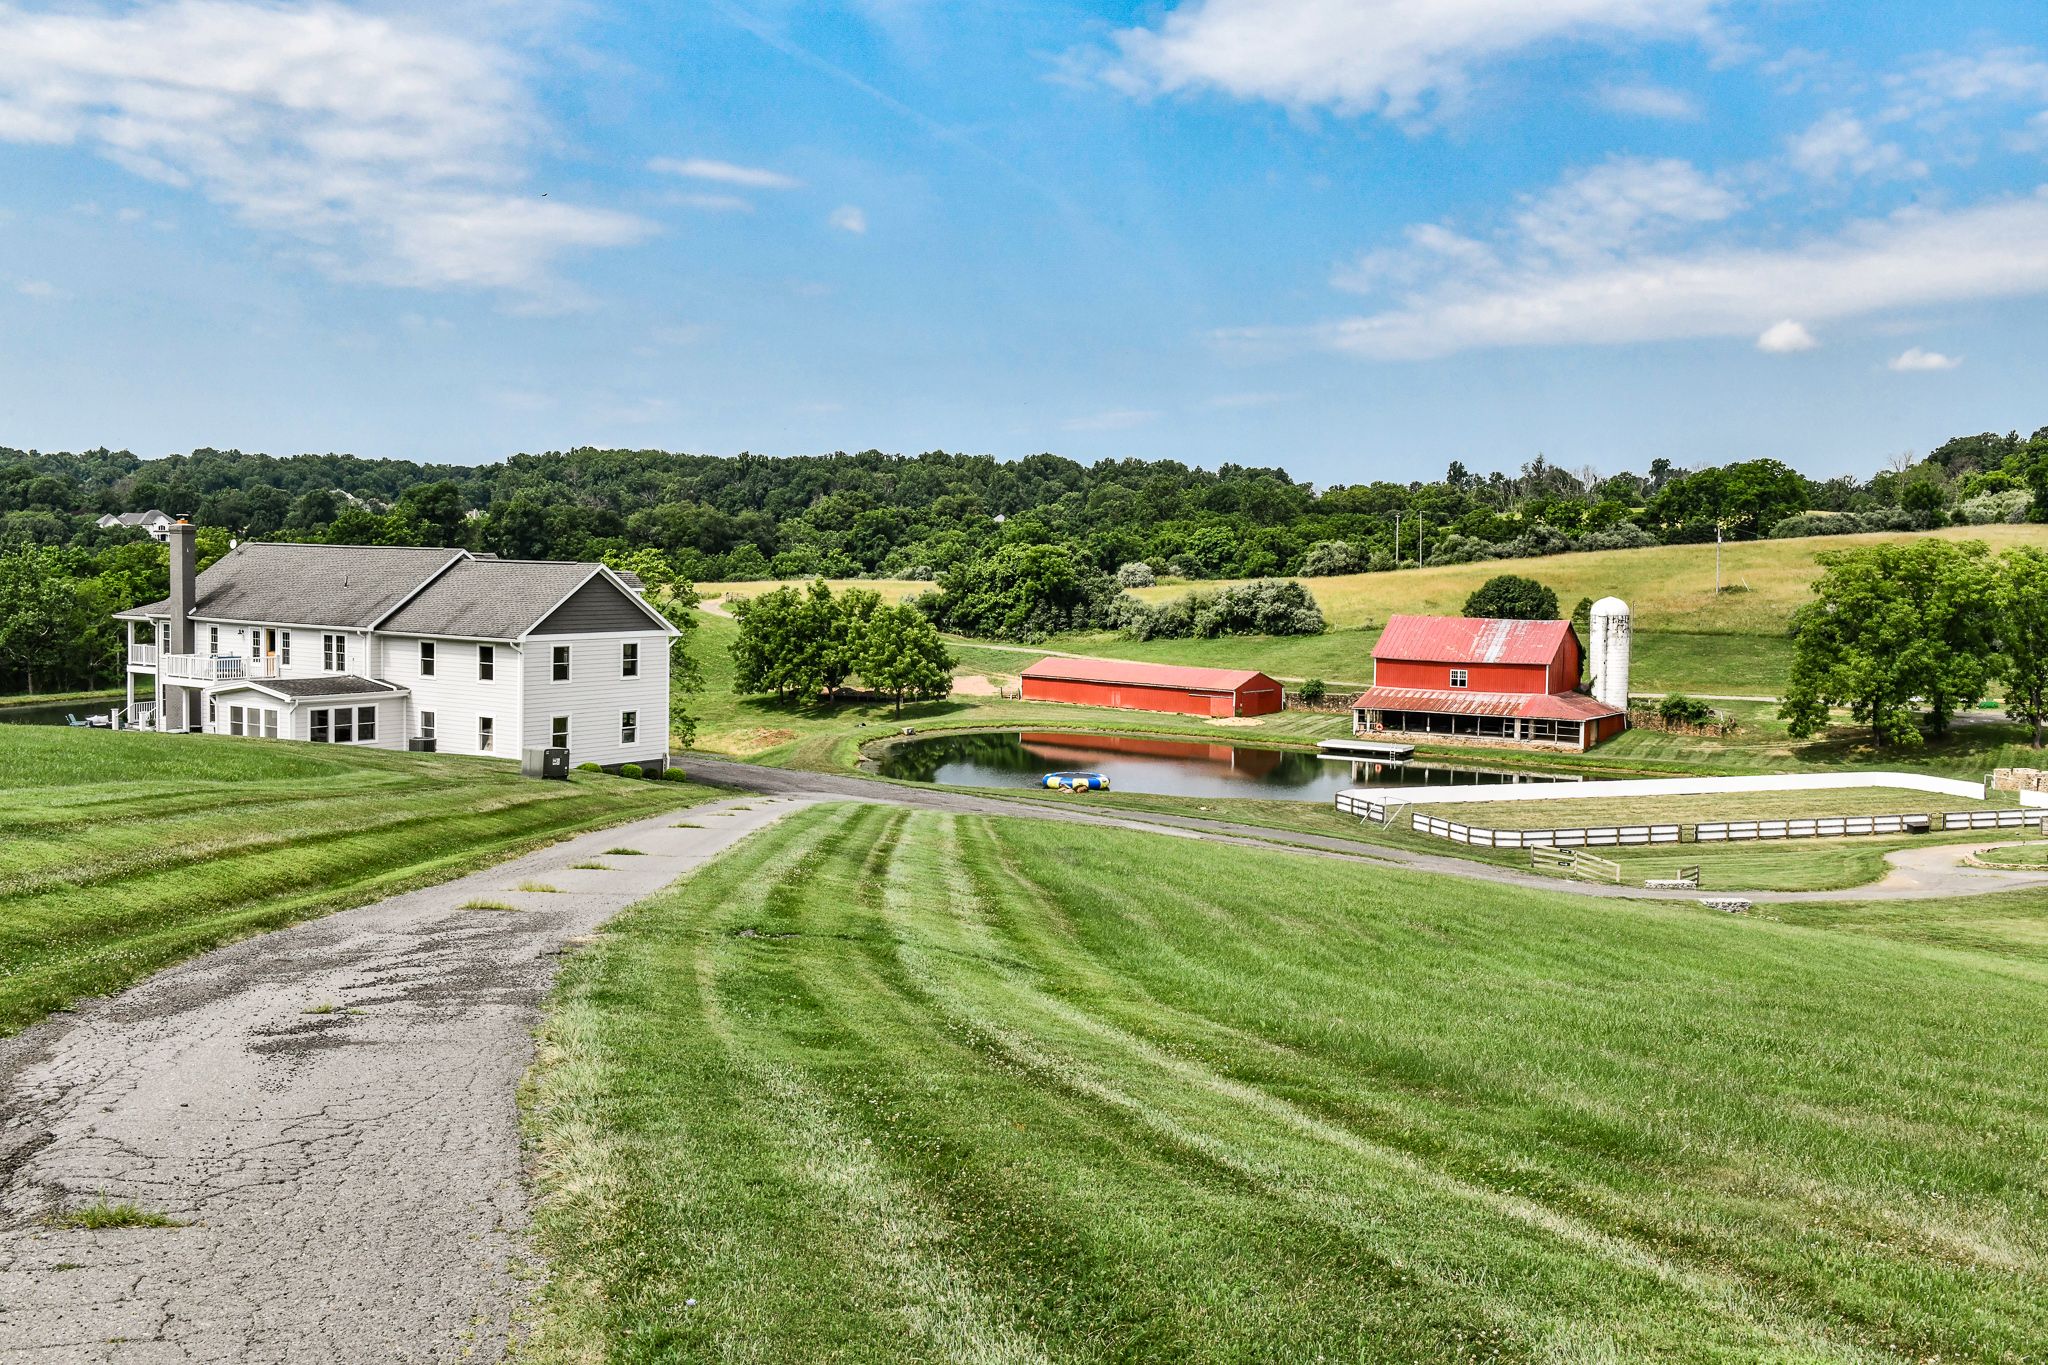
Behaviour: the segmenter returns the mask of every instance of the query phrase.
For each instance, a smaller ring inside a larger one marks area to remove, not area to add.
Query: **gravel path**
[[[454,881],[254,938],[206,955],[0,1043],[0,1359],[45,1362],[443,1361],[499,1357],[518,1301],[524,1207],[516,1088],[532,1057],[532,1032],[562,948],[802,802],[757,799],[697,807],[578,837]],[[86,1231],[50,1226],[51,1216],[102,1197],[190,1221],[184,1228]],[[475,898],[518,907],[513,911],[458,908]],[[603,855],[612,847],[640,848],[645,856]],[[556,887],[557,893],[518,890],[523,881]],[[595,859],[613,870],[572,870]]]

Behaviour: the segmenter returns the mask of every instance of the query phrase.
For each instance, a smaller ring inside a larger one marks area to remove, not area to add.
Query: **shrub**
[[[1112,608],[1112,623],[1125,635],[1140,640],[1252,634],[1283,635],[1320,635],[1328,627],[1312,596],[1301,584],[1290,581],[1265,579],[1208,592],[1197,590],[1153,607],[1127,597]]]
[[[577,765],[577,770],[585,772],[602,772],[601,766],[594,762],[587,762]]]
[[[1329,576],[1358,573],[1365,570],[1368,562],[1350,542],[1340,540],[1318,541],[1309,546],[1302,558],[1300,572],[1304,576]]]
[[[1118,569],[1115,576],[1119,585],[1126,588],[1149,587],[1155,583],[1155,575],[1149,564],[1141,561],[1133,561],[1122,564]]]
[[[1327,695],[1326,685],[1323,679],[1315,676],[1304,680],[1299,690],[1299,696],[1303,702],[1312,705],[1321,703]]]
[[[1553,620],[1558,618],[1559,605],[1555,591],[1531,579],[1516,575],[1502,574],[1490,579],[1468,597],[1464,605],[1464,615],[1470,618],[1533,620]]]
[[[618,775],[625,778],[642,778],[643,770],[639,764],[627,763],[620,766]]]
[[[1621,522],[1607,529],[1587,534],[1577,542],[1577,548],[1586,551],[1639,549],[1655,546],[1660,543],[1656,537],[1633,522]]]
[[[1966,500],[1958,510],[1967,523],[1977,525],[2025,522],[2031,502],[2031,494],[2022,488],[1989,492]]]
[[[690,779],[681,767],[671,767],[666,769],[660,774],[661,780],[667,781],[686,782]]]
[[[1705,702],[1679,694],[1675,694],[1665,697],[1659,707],[1660,718],[1668,725],[1702,725],[1711,721],[1715,715],[1713,708]]]

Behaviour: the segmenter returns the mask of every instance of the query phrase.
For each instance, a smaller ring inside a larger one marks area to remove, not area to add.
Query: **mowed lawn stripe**
[[[2030,1039],[2048,990],[2032,963],[1663,906],[1592,902],[1150,836],[977,818],[837,808],[797,815],[616,924],[597,951],[570,963],[534,1098],[546,1196],[537,1227],[557,1274],[542,1295],[543,1359],[1272,1359],[2021,1359],[2048,1333],[2039,1160],[2048,1130],[2048,1084]]]
[[[308,758],[304,746],[207,736],[176,736],[0,726],[0,819],[22,833],[0,840],[0,1033],[15,1031],[82,995],[114,991],[165,965],[244,935],[425,884],[567,834],[675,808],[703,797],[701,789],[584,775],[568,784],[527,781],[507,762],[361,750],[334,750]],[[123,775],[104,787],[81,779],[93,773]]]

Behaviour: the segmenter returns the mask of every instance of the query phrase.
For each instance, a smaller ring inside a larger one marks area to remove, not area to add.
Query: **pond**
[[[1358,759],[1328,759],[1311,752],[1219,743],[1040,731],[943,735],[908,739],[888,745],[878,756],[875,769],[885,777],[968,787],[1034,788],[1049,771],[1092,770],[1108,775],[1113,791],[1211,798],[1246,797],[1327,802],[1339,791],[1355,786],[1472,785],[1561,780],[1558,776]]]
[[[0,705],[0,724],[66,724],[69,715],[84,721],[89,715],[102,716],[120,705],[120,697],[101,697],[60,703],[8,707]]]

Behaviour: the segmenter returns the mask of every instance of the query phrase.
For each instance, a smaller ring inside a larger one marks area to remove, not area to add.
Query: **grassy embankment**
[[[1616,595],[1630,602],[1636,631],[1632,673],[1634,691],[1757,696],[1782,695],[1792,658],[1784,633],[1792,611],[1807,599],[1817,552],[1911,538],[1909,533],[1737,543],[1722,547],[1722,581],[1730,590],[1716,594],[1713,544],[1602,552],[1305,580],[1333,628],[1324,637],[1256,637],[1138,642],[1098,633],[1063,636],[1049,643],[1062,651],[1160,662],[1258,668],[1282,678],[1321,677],[1333,682],[1368,683],[1370,648],[1388,614],[1459,614],[1468,594],[1489,576],[1509,572],[1530,576],[1553,588],[1567,611],[1580,599]],[[1929,534],[1952,540],[1981,539],[1996,549],[2018,544],[2048,546],[2048,526],[1998,526],[1943,529]],[[861,582],[892,600],[930,588],[929,583]],[[1155,601],[1214,584],[1170,583],[1136,591],[1138,596]],[[705,595],[759,592],[771,584],[706,584]]]
[[[699,788],[578,773],[567,783],[530,781],[502,762],[200,736],[172,736],[0,725],[0,1033],[11,1033],[81,996],[115,991],[174,961],[234,939],[446,878],[574,832],[648,815],[704,798]]]
[[[2022,1360],[2048,1338],[2048,1218],[2038,1191],[2048,1079],[2034,1035],[2048,1005],[2048,916],[2028,898],[1783,908],[1784,923],[1659,904],[1596,902],[1127,833],[840,806],[794,815],[620,920],[567,968],[527,1099],[541,1162],[537,1232],[553,1271],[542,1286],[534,1359],[964,1360]]]

